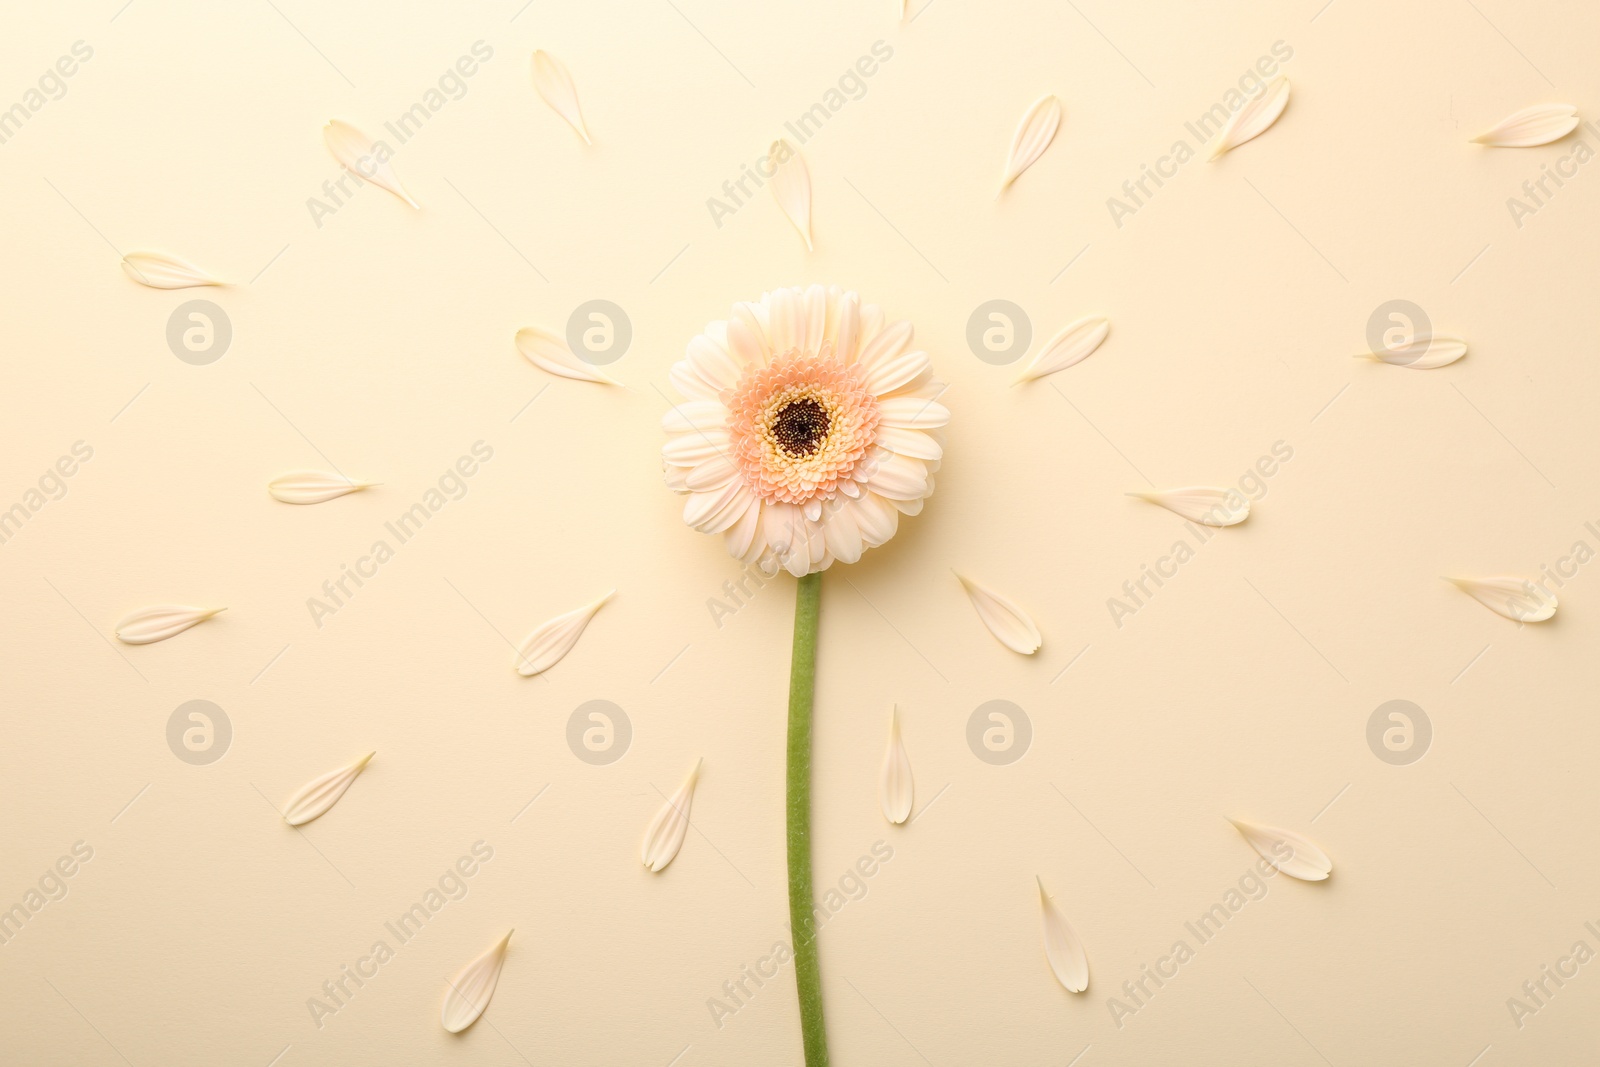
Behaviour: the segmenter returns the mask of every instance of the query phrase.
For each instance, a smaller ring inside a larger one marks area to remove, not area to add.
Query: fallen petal
[[[130,252],[121,259],[122,267],[129,277],[141,284],[154,288],[167,290],[206,286],[224,286],[226,283],[208,274],[199,268],[181,259],[160,253],[146,252]]]
[[[385,189],[401,199],[414,209],[420,209],[420,205],[410,196],[389,163],[390,149],[373,141],[358,129],[339,120],[332,120],[325,125],[323,132],[325,145],[336,160],[359,178]]]
[[[127,644],[148,644],[168,639],[226,610],[226,608],[204,609],[182,606],[159,606],[141,610],[130,615],[117,624],[115,632],[117,639]]]
[[[1304,837],[1286,830],[1229,819],[1249,844],[1269,863],[1283,873],[1299,880],[1318,881],[1327,879],[1331,872],[1331,861],[1321,849]]]
[[[1474,142],[1495,147],[1532,147],[1550,143],[1570,133],[1580,123],[1574,106],[1565,104],[1547,104],[1532,106],[1510,115],[1490,130],[1470,140]]]
[[[562,62],[541,49],[533,54],[534,85],[540,96],[555,111],[582,137],[586,144],[592,144],[583,119],[575,88],[570,73]]]
[[[616,591],[612,590],[594,602],[549,620],[530,634],[518,650],[516,665],[517,672],[526,677],[541,673],[553,666],[569,653],[596,612]]]
[[[478,1019],[487,1007],[495,990],[503,964],[507,946],[514,930],[508,932],[496,945],[464,968],[449,982],[441,1013],[441,1021],[444,1029],[451,1033],[459,1033]]]
[[[679,788],[664,804],[649,824],[641,848],[641,859],[645,867],[653,872],[660,872],[675,858],[685,838],[689,823],[694,790],[703,759],[699,759]]]
[[[1035,101],[1024,115],[1015,134],[1006,164],[1001,187],[1002,191],[1009,186],[1040,157],[1053,140],[1062,119],[1063,111],[1061,101],[1054,94],[1048,94]]]
[[[1557,598],[1547,590],[1528,579],[1509,576],[1483,578],[1463,578],[1449,577],[1445,579],[1497,614],[1517,622],[1544,622],[1554,616],[1558,605]]]
[[[1003,645],[1020,654],[1031,655],[1042,645],[1042,637],[1036,625],[1020,607],[1001,595],[957,573],[957,577],[961,582],[981,620],[989,630]]]
[[[808,251],[813,250],[811,231],[811,181],[808,167],[803,157],[783,139],[772,144],[769,157],[776,163],[776,170],[770,182],[773,195],[781,209],[805,241]],[[779,162],[780,153],[785,155]]]
[[[1048,342],[1021,373],[1014,384],[1021,384],[1068,368],[1088,357],[1103,343],[1109,333],[1109,319],[1102,317],[1086,317],[1067,326]]]
[[[1249,501],[1236,490],[1213,487],[1193,486],[1163,491],[1144,491],[1126,494],[1161,506],[1189,520],[1210,526],[1223,527],[1243,522],[1250,513]]]
[[[342,796],[376,753],[370,752],[353,763],[328,773],[308,783],[290,799],[285,809],[284,818],[290,826],[298,826],[314,820],[329,810]]]
[[[1087,956],[1082,943],[1046,891],[1041,879],[1037,879],[1043,923],[1043,935],[1045,954],[1052,971],[1063,987],[1072,992],[1083,993],[1088,986],[1088,965]]]
[[[1288,103],[1290,92],[1290,84],[1287,78],[1280,76],[1270,83],[1261,94],[1248,101],[1221,132],[1209,160],[1213,160],[1263,133],[1277,121]]]
[[[574,354],[564,339],[538,327],[529,327],[518,331],[515,338],[518,349],[529,361],[547,372],[570,379],[605,384],[617,384],[614,380],[601,373],[597,368]]]
[[[880,782],[880,801],[884,816],[892,824],[903,824],[909,816],[912,809],[914,796],[913,774],[909,759],[901,734],[897,709],[891,712],[890,738],[882,767]]]
[[[268,484],[269,495],[282,502],[299,505],[317,504],[359,491],[377,484],[373,483],[352,482],[339,475],[316,471],[294,471],[278,476]]]

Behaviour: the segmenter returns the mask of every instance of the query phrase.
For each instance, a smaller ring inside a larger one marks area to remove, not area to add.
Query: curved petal
[[[860,351],[859,362],[869,371],[876,367],[878,362],[897,355],[908,346],[915,332],[910,321],[900,320],[886,327],[864,343]]]
[[[1031,656],[1042,644],[1042,636],[1033,621],[1019,606],[992,590],[957,573],[959,578],[980,618],[996,639],[1015,652]]]
[[[679,466],[693,467],[729,451],[729,434],[724,428],[717,430],[693,431],[679,434],[669,439],[662,449],[663,458],[667,463]]]
[[[699,376],[719,391],[731,388],[738,383],[743,369],[727,351],[704,334],[699,334],[687,344],[685,358]]]
[[[735,525],[756,498],[739,480],[735,479],[719,489],[701,493],[692,492],[685,506],[684,517],[686,524],[699,532],[711,534],[720,533]]]
[[[728,413],[726,406],[717,400],[695,400],[675,405],[662,416],[661,426],[666,433],[708,432],[726,428]]]
[[[893,397],[879,401],[880,425],[905,429],[933,429],[947,425],[950,417],[948,409],[934,400],[917,397]]]
[[[769,326],[768,333],[773,353],[782,355],[797,347],[801,332],[800,319],[800,295],[792,288],[780,288],[769,294],[768,305]]]
[[[702,400],[717,399],[718,390],[698,375],[688,360],[676,361],[669,370],[669,382],[680,395],[690,400]]]
[[[872,304],[861,304],[860,309],[860,318],[861,326],[858,344],[858,361],[860,357],[860,351],[864,350],[865,346],[884,330],[885,316],[880,306]]]
[[[1038,884],[1043,921],[1043,932],[1046,957],[1052,971],[1064,988],[1071,992],[1084,992],[1087,988],[1089,976],[1087,956],[1081,941],[1046,892],[1040,879]]]
[[[799,329],[797,336],[797,344],[803,351],[814,352],[820,348],[826,339],[827,293],[823,286],[814,284],[805,290],[800,304]]]
[[[869,367],[865,382],[866,389],[876,396],[882,397],[911,384],[931,371],[931,361],[925,352],[918,350],[904,351],[897,355],[880,359]]]
[[[600,608],[616,591],[612,590],[593,602],[550,619],[535,629],[520,645],[515,666],[517,672],[525,677],[530,677],[549,669],[567,655],[576,644],[590,621]]]
[[[738,467],[726,454],[718,454],[700,463],[691,470],[685,483],[692,492],[699,492],[720,489],[736,478],[738,474]]]
[[[882,497],[868,491],[847,505],[856,520],[864,544],[870,547],[877,547],[892,538],[897,529],[900,513]]]
[[[1230,818],[1231,822],[1251,846],[1269,863],[1283,873],[1300,880],[1311,881],[1325,881],[1331,873],[1331,861],[1320,848],[1303,836],[1283,829],[1255,824]]]
[[[836,500],[830,503],[831,510],[823,525],[826,547],[840,561],[848,564],[857,562],[865,548],[860,529],[857,523],[853,508],[847,503]]]
[[[872,491],[890,500],[916,500],[927,494],[927,468],[924,462],[907,456],[892,454],[877,460],[865,484]]]
[[[942,446],[932,434],[919,430],[890,427],[880,427],[877,433],[877,444],[881,447],[898,454],[924,460],[939,460],[942,456]]]
[[[724,534],[726,545],[731,556],[748,562],[757,544],[757,535],[760,528],[761,507],[759,501],[753,499],[738,521],[727,529]]]
[[[835,344],[835,355],[840,363],[847,365],[857,360],[861,327],[860,312],[860,303],[858,294],[852,291],[844,294],[839,301],[838,318],[833,337]]]
[[[1058,97],[1048,93],[1034,102],[1023,116],[1015,133],[1006,164],[1001,187],[1002,191],[1011,185],[1020,174],[1038,160],[1055,136],[1063,116],[1063,107]]]

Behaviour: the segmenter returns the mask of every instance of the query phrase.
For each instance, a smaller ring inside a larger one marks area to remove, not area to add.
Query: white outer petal
[[[712,458],[729,452],[731,448],[729,433],[725,430],[691,431],[673,435],[662,448],[663,459],[668,463],[681,466],[695,466]]]
[[[877,431],[877,445],[894,453],[924,460],[938,460],[942,458],[942,446],[933,434],[924,431],[884,426]]]
[[[718,400],[693,400],[673,405],[662,417],[661,424],[664,431],[671,434],[699,431],[712,431],[726,428],[729,415],[727,407]]]
[[[949,410],[935,400],[912,396],[881,398],[878,403],[881,424],[892,427],[906,429],[935,429],[947,425],[950,418]]]

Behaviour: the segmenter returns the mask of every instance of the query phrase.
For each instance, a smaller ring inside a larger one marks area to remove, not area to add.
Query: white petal
[[[1280,76],[1267,85],[1259,95],[1249,100],[1231,119],[1221,132],[1209,159],[1213,160],[1263,133],[1279,118],[1286,106],[1290,95],[1290,84],[1287,78]]]
[[[664,460],[669,464],[691,467],[696,466],[712,458],[728,452],[730,447],[727,429],[708,429],[704,430],[692,430],[676,434],[667,441],[662,450]]]
[[[734,306],[731,318],[726,326],[729,353],[742,364],[764,364],[773,351],[767,325],[769,320],[765,307],[742,301]]]
[[[719,392],[737,385],[742,373],[741,365],[723,347],[704,334],[700,334],[690,341],[686,350],[686,359],[700,378],[709,383]]]
[[[1061,122],[1063,111],[1060,100],[1050,93],[1036,101],[1024,115],[1014,136],[1002,181],[1002,190],[1007,187],[1042,155],[1053,139]]]
[[[1530,147],[1543,145],[1557,140],[1574,130],[1579,122],[1575,106],[1564,104],[1534,105],[1515,113],[1503,120],[1492,129],[1472,139],[1476,143],[1499,147]]]
[[[1109,319],[1102,317],[1086,317],[1067,326],[1046,344],[1016,379],[1016,384],[1039,378],[1068,368],[1088,357],[1103,343],[1109,332]]]
[[[669,370],[669,382],[680,395],[692,400],[714,399],[719,395],[719,391],[697,373],[687,359],[675,362]]]
[[[725,455],[719,454],[701,463],[692,469],[686,481],[687,488],[695,492],[702,492],[723,488],[738,475],[739,469],[730,458]]]
[[[942,447],[932,434],[922,431],[881,425],[877,432],[876,444],[895,453],[923,460],[939,460],[942,456]]]
[[[892,538],[896,531],[899,519],[899,512],[883,498],[873,493],[864,493],[847,506],[855,517],[864,544],[869,547],[877,547]]]
[[[854,510],[844,501],[836,500],[829,502],[830,513],[822,527],[827,551],[844,563],[857,563],[865,548]]]
[[[569,653],[596,612],[616,591],[612,590],[594,602],[551,619],[532,632],[521,645],[515,665],[518,673],[526,677],[541,673],[553,666]]]
[[[803,540],[803,519],[797,508],[790,504],[778,502],[774,503],[763,503],[761,507],[761,528],[759,538],[781,561],[791,554],[791,547],[797,539]]]
[[[911,813],[914,796],[913,776],[908,754],[904,745],[898,721],[898,712],[895,708],[891,714],[890,736],[881,771],[880,782],[880,802],[884,816],[892,824],[903,824]]]
[[[835,333],[835,357],[841,363],[847,365],[857,360],[861,330],[859,295],[853,291],[846,293],[841,297]]]
[[[1088,961],[1083,945],[1060,911],[1048,895],[1040,878],[1038,882],[1043,923],[1043,935],[1045,954],[1052,971],[1063,987],[1072,992],[1085,992],[1088,982]]]
[[[205,286],[222,286],[226,283],[208,274],[199,268],[181,259],[161,253],[143,252],[131,252],[124,256],[121,262],[125,273],[134,280],[149,287],[166,290]]]
[[[547,372],[570,379],[606,384],[617,384],[591,364],[582,360],[571,351],[565,340],[544,329],[536,327],[528,327],[518,331],[515,338],[518,349],[529,361]]]
[[[712,433],[726,430],[729,413],[725,405],[719,400],[696,400],[673,405],[663,416],[661,422],[663,429],[668,433]]]
[[[912,396],[883,398],[878,402],[881,425],[906,429],[935,429],[948,424],[950,415],[948,409],[936,401]]]
[[[508,943],[514,931],[509,932],[492,948],[462,969],[448,984],[441,1013],[441,1023],[448,1032],[459,1033],[475,1022],[487,1007],[495,990],[502,967]]]
[[[869,340],[864,338],[858,359],[865,369],[871,370],[882,362],[900,354],[910,343],[913,337],[913,325],[908,321],[900,320],[873,334]]]
[[[863,350],[866,344],[878,336],[883,330],[885,323],[885,316],[880,306],[871,304],[862,304],[859,309],[860,329],[858,347]]]
[[[389,149],[381,148],[361,131],[339,120],[332,120],[324,126],[323,135],[325,145],[336,160],[359,178],[372,183],[392,193],[414,208],[420,209],[420,205],[407,192],[388,161]]]
[[[279,501],[292,504],[305,505],[320,503],[370,487],[378,483],[352,482],[339,475],[315,471],[294,471],[280,475],[268,484],[269,494]]]
[[[371,752],[347,766],[336,769],[309,782],[290,799],[284,811],[284,819],[290,826],[298,826],[314,820],[329,810],[338,801],[376,753]]]
[[[592,144],[583,119],[576,92],[570,73],[562,62],[539,49],[533,53],[533,77],[535,88],[544,101],[566,121],[584,140],[586,144]]]
[[[1496,613],[1517,622],[1536,622],[1548,620],[1555,614],[1558,605],[1557,598],[1547,590],[1524,578],[1507,576],[1483,578],[1450,578],[1446,579]]]
[[[1238,490],[1214,487],[1192,486],[1163,491],[1144,491],[1126,494],[1161,506],[1189,520],[1210,526],[1223,527],[1240,523],[1248,517],[1250,509],[1249,502]]]
[[[828,303],[827,292],[822,286],[814,284],[805,290],[801,298],[796,345],[804,351],[815,352],[820,350],[826,339],[826,328]]]
[[[916,500],[928,495],[926,462],[908,456],[890,454],[876,459],[872,466],[871,473],[865,484],[870,490],[890,500]]]
[[[698,760],[679,788],[666,802],[652,820],[645,834],[641,849],[641,859],[645,867],[653,872],[658,872],[670,864],[680,850],[690,823],[690,813],[697,777],[703,760]]]
[[[790,148],[785,140],[779,140],[771,146],[769,158],[776,161],[781,153],[789,153],[787,158],[777,163],[775,172],[769,183],[775,200],[805,241],[808,251],[813,249],[811,230],[811,181],[808,166],[798,151]]]
[[[758,498],[736,478],[721,488],[704,492],[692,492],[684,511],[684,522],[698,532],[710,534],[721,533],[738,523],[744,516],[746,509]]]
[[[115,632],[117,639],[126,644],[148,644],[168,639],[222,612],[226,608],[204,609],[182,606],[160,606],[144,609],[129,615],[117,624]]]
[[[801,297],[795,289],[783,288],[772,292],[767,296],[768,334],[774,354],[780,355],[798,347],[800,337]]]
[[[925,352],[915,350],[902,352],[894,357],[879,359],[868,370],[864,385],[868,392],[876,396],[882,397],[912,384],[931,370],[931,361]]]
[[[886,498],[888,503],[901,514],[911,517],[918,515],[923,509],[927,496],[931,494],[933,485],[931,478],[924,483],[925,491],[923,496],[912,498]]]
[[[981,620],[993,635],[1005,646],[1018,653],[1028,655],[1035,653],[1042,644],[1042,636],[1033,621],[1019,606],[992,590],[957,573],[957,577],[961,582]]]
[[[1382,351],[1363,354],[1355,358],[1369,358],[1410,369],[1435,369],[1452,363],[1464,357],[1467,351],[1466,342],[1458,338],[1437,335],[1433,336],[1415,337],[1402,344],[1386,347]]]
[[[725,531],[725,542],[732,557],[748,562],[756,552],[757,544],[757,534],[760,528],[761,509],[759,501],[754,501],[747,507],[737,522]]]
[[[1253,824],[1234,819],[1229,819],[1249,844],[1269,863],[1283,873],[1299,880],[1318,881],[1327,879],[1331,872],[1331,861],[1319,847],[1300,835],[1281,829]]]

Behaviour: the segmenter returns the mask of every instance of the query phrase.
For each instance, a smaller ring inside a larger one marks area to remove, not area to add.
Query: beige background
[[[316,5],[102,0],[34,9],[0,35],[6,107],[78,39],[95,55],[0,151],[7,216],[0,503],[9,507],[80,438],[95,455],[0,553],[7,719],[0,759],[0,901],[9,906],[79,839],[95,856],[0,954],[7,1064],[798,1063],[791,970],[717,1029],[705,1003],[785,932],[781,762],[792,581],[775,582],[718,630],[705,605],[738,570],[719,543],[683,528],[657,459],[667,368],[700,325],[776,284],[843,283],[916,323],[955,411],[937,494],[891,545],[826,575],[816,738],[816,873],[829,883],[882,839],[895,856],[826,928],[821,946],[832,1047],[838,1064],[1282,1063],[1547,1064],[1594,1053],[1600,964],[1590,964],[1519,1031],[1505,1004],[1595,921],[1596,577],[1580,570],[1553,624],[1517,629],[1438,581],[1438,574],[1538,573],[1600,521],[1593,316],[1600,173],[1587,166],[1518,229],[1504,201],[1573,147],[1485,151],[1466,139],[1528,103],[1595,104],[1598,13],[1580,2],[1305,3],[917,5],[905,24],[882,2]],[[1336,862],[1324,886],[1277,880],[1120,1030],[1106,1005],[1254,860],[1228,814],[1308,832]],[[1292,47],[1293,102],[1275,129],[1217,164],[1191,162],[1119,230],[1104,205],[1279,39]],[[817,250],[808,255],[765,191],[718,229],[704,203],[880,39],[895,55],[809,144]],[[1231,484],[1280,439],[1295,449],[1246,526],[1224,531],[1119,630],[1104,603],[1181,534],[1177,517],[1121,495],[1148,485]],[[394,160],[423,211],[369,188],[316,227],[304,203],[337,173],[318,132],[334,116],[378,134],[480,39],[495,55]],[[1021,390],[966,348],[968,314],[996,296],[1024,306],[1040,339],[1085,313],[1111,316],[1112,339],[1081,367]],[[551,378],[520,359],[511,336],[601,296],[626,308],[636,333],[613,390]],[[305,602],[480,438],[495,457],[347,606],[315,628]],[[495,859],[341,1011],[315,1026],[305,1003],[480,838]],[[1462,364],[1426,374],[1355,361],[1374,307],[1406,297],[1472,346]],[[485,1023],[452,1038],[437,1023],[445,978],[514,925],[518,931]],[[516,676],[506,639],[615,586],[575,653],[541,680]],[[636,853],[647,819],[697,756],[706,758],[688,843],[664,875],[645,874]],[[1034,875],[1041,874],[1089,946],[1090,991],[1064,994],[1042,960]],[[1046,635],[1037,657],[1013,656],[982,631],[951,567],[1024,602]],[[924,815],[895,829],[878,814],[874,783],[892,703],[900,706]],[[636,733],[621,762],[591,768],[565,746],[567,715],[592,697],[625,707]],[[227,309],[235,341],[213,366],[180,363],[163,340],[172,309],[199,296]],[[1036,734],[1020,763],[989,767],[967,750],[967,716],[994,697],[1022,705]],[[1436,733],[1424,760],[1394,768],[1367,750],[1367,716],[1396,697],[1422,705]],[[221,704],[236,732],[222,761],[194,768],[167,750],[167,716],[195,697]],[[1002,199],[993,194],[1016,120],[1045,91],[1067,107],[1056,144]],[[229,606],[227,614],[168,643],[130,649],[106,641],[123,613],[164,601]],[[273,812],[301,783],[373,747],[379,757],[329,816],[295,833]],[[169,294],[131,284],[116,259],[133,248],[178,253],[241,285]],[[382,488],[311,509],[275,504],[262,489],[280,471],[333,465]],[[587,149],[532,91],[529,54],[542,46],[569,64],[596,143]]]

